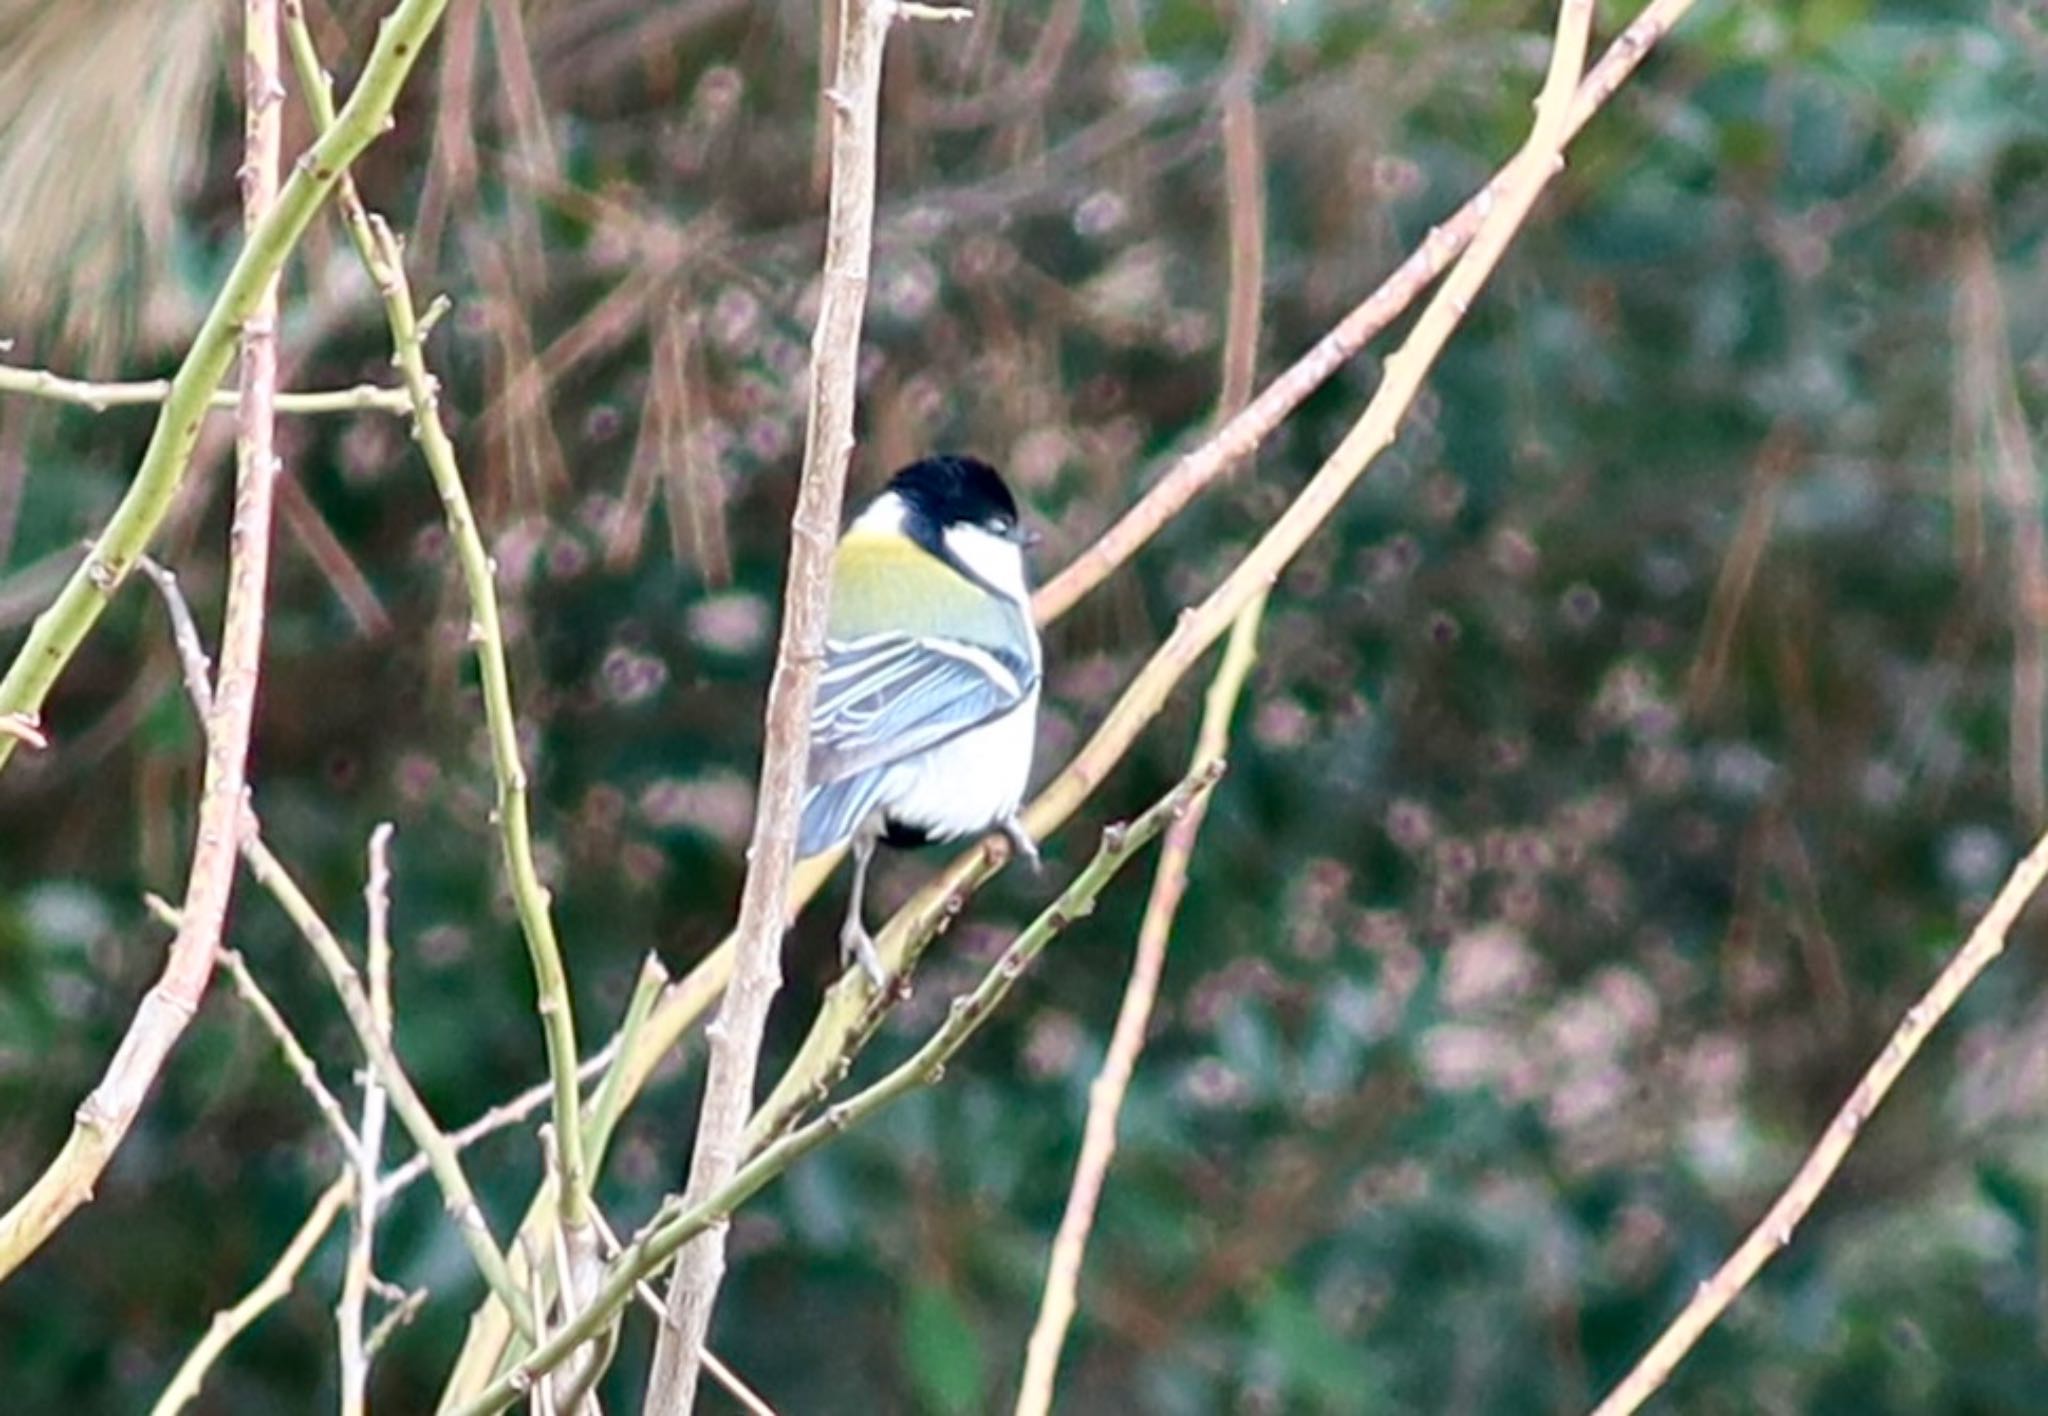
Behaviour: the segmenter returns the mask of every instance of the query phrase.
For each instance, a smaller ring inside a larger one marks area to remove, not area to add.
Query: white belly
[[[1025,701],[1005,716],[968,731],[912,761],[891,766],[879,800],[881,811],[892,821],[920,829],[932,839],[945,840],[986,831],[1015,811],[1026,787],[1032,761],[1039,696],[1035,689]]]

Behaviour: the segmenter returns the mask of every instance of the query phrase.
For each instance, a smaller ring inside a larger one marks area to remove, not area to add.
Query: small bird
[[[904,848],[1000,829],[1018,855],[1037,867],[1038,849],[1016,815],[1032,762],[1042,669],[1041,647],[1031,615],[1024,551],[1037,537],[1021,527],[1015,500],[995,469],[971,457],[940,455],[903,467],[849,525],[836,548],[825,654],[817,686],[797,855],[803,859],[850,841],[855,870],[841,940],[843,959],[858,963],[878,990],[887,981],[862,917],[866,878],[877,843]]]

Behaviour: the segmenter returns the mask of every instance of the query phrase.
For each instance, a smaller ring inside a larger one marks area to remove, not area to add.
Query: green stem
[[[1106,828],[1097,853],[1047,910],[1015,939],[974,989],[954,1000],[942,1025],[911,1057],[869,1087],[753,1155],[721,1188],[687,1209],[671,1200],[607,1269],[592,1304],[455,1412],[455,1416],[482,1416],[505,1408],[598,1332],[634,1297],[637,1285],[656,1272],[691,1238],[728,1218],[736,1208],[803,1157],[917,1088],[938,1082],[946,1066],[1002,1002],[1022,974],[1060,931],[1091,913],[1100,894],[1125,863],[1192,805],[1222,775],[1221,760],[1203,764],[1129,826]]]
[[[441,1130],[411,1082],[387,1037],[383,1034],[362,981],[343,946],[292,876],[252,829],[244,837],[241,850],[254,878],[276,899],[324,966],[375,1074],[389,1094],[392,1107],[425,1158],[443,1194],[445,1205],[488,1286],[507,1308],[520,1332],[533,1332],[532,1312],[510,1271],[448,1135]]]
[[[351,181],[343,176],[340,200],[346,230],[384,304],[397,363],[412,401],[415,434],[440,497],[471,605],[471,639],[475,648],[497,788],[495,813],[512,895],[536,979],[538,1002],[553,1088],[561,1222],[573,1231],[587,1224],[588,1190],[580,1114],[579,1069],[571,996],[550,911],[550,894],[539,879],[531,843],[526,774],[521,758],[493,566],[466,493],[453,446],[438,412],[438,388],[423,358],[424,327],[414,305],[397,240],[383,223],[366,211]],[[289,49],[316,123],[328,133],[340,122],[299,0],[288,0],[285,11]]]
[[[36,621],[0,685],[0,718],[36,724],[49,692],[154,535],[188,469],[205,414],[235,354],[241,328],[345,169],[384,129],[402,85],[445,8],[446,0],[401,0],[382,23],[369,60],[344,109],[294,167],[275,204],[245,244],[170,385],[135,478],[91,550],[50,607]],[[0,732],[0,768],[10,759],[19,738]]]

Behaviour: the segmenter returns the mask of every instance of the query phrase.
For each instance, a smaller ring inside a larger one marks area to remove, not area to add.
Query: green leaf
[[[1371,1394],[1383,1388],[1383,1376],[1371,1370],[1372,1363],[1366,1354],[1330,1331],[1308,1298],[1278,1282],[1260,1298],[1252,1316],[1258,1344],[1266,1358],[1275,1363],[1288,1389],[1314,1398],[1318,1409],[1360,1410],[1372,1408]]]
[[[912,1289],[903,1319],[904,1362],[925,1409],[946,1413],[965,1413],[979,1409],[984,1388],[984,1359],[978,1334],[954,1296],[941,1287],[922,1283]]]

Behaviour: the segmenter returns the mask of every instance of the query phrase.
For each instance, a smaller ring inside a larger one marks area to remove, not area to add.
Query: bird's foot
[[[1004,818],[998,825],[1001,832],[1010,844],[1013,857],[1027,864],[1034,876],[1043,875],[1043,864],[1037,844],[1017,816],[1013,814]]]
[[[851,967],[857,963],[878,995],[886,989],[888,978],[875,947],[873,938],[858,920],[850,919],[843,926],[840,936],[842,967]]]

